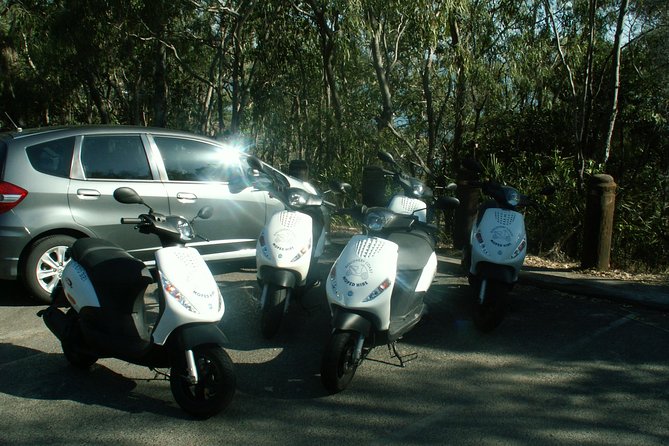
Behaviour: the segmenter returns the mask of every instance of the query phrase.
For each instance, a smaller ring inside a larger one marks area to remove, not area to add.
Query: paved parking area
[[[313,290],[301,305],[294,305],[279,336],[271,342],[260,337],[254,268],[220,271],[216,276],[226,299],[226,313],[220,325],[232,342],[228,349],[236,365],[238,392],[228,411],[203,422],[189,419],[172,400],[168,382],[157,378],[152,371],[112,359],[102,360],[88,373],[69,367],[56,340],[34,314],[42,307],[31,305],[12,284],[1,283],[0,316],[0,444],[151,444],[233,444],[276,445],[439,444],[472,445],[515,444],[661,445],[669,443],[669,317],[667,313],[525,285],[515,288],[512,311],[499,329],[488,335],[478,334],[469,321],[467,281],[442,266],[428,297],[429,315],[399,344],[402,352],[416,352],[419,356],[404,368],[398,367],[384,348],[375,349],[357,373],[349,389],[332,397],[324,392],[318,375],[320,356],[329,331],[328,312],[322,290]]]

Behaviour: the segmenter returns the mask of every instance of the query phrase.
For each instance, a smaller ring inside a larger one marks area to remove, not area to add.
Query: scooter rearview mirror
[[[199,210],[198,215],[197,213],[197,218],[204,219],[208,219],[212,217],[213,213],[213,207],[211,206],[205,206]]]
[[[331,181],[330,183],[330,187],[333,192],[347,194],[352,190],[352,186],[349,183],[337,181]]]
[[[447,196],[445,197],[441,197],[437,200],[436,207],[441,210],[454,209],[458,208],[461,202],[455,197]]]
[[[129,187],[120,187],[113,192],[113,196],[115,199],[117,201],[124,204],[141,204],[146,205],[140,195],[133,189]]]
[[[262,172],[263,171],[263,167],[262,163],[257,157],[253,156],[248,156],[247,160],[248,163],[251,168],[260,172]]]
[[[392,155],[388,152],[383,150],[378,152],[378,157],[383,161],[392,164],[396,164],[394,159]]]

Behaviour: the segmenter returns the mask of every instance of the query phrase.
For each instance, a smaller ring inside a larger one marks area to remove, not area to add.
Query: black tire
[[[353,377],[358,367],[359,363],[354,360],[354,355],[357,342],[357,337],[355,332],[345,331],[336,331],[331,336],[326,347],[321,364],[321,380],[328,393],[333,394],[337,393],[346,389]]]
[[[474,296],[474,307],[473,322],[475,327],[480,331],[484,333],[490,333],[500,325],[507,313],[509,304],[507,285],[496,281],[488,280],[486,288],[486,294],[483,304],[479,300],[480,281],[474,284],[475,295]]]
[[[232,360],[226,351],[218,345],[202,345],[193,349],[194,357],[199,379],[197,384],[193,385],[188,381],[186,367],[185,354],[181,354],[176,364],[172,366],[170,374],[170,386],[175,400],[184,411],[197,418],[205,419],[217,414],[229,405],[236,391],[236,377]]]
[[[261,333],[265,339],[271,339],[277,334],[283,318],[285,302],[288,290],[285,288],[280,288],[273,285],[268,285],[267,294],[265,304],[261,309]]]
[[[79,323],[79,317],[75,310],[71,308],[67,311],[67,316],[69,320],[69,330],[67,335],[67,339],[60,343],[64,354],[69,363],[78,368],[84,370],[88,369],[97,362],[98,357],[82,352],[75,346],[83,344],[83,335],[82,335]]]
[[[31,246],[21,271],[21,277],[24,285],[32,298],[41,303],[50,303],[52,291],[60,279],[63,269],[69,260],[69,256],[66,251],[77,240],[73,237],[65,235],[53,235],[38,240]]]

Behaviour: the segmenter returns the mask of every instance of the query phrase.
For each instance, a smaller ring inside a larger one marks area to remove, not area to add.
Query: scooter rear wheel
[[[226,408],[231,402],[236,390],[236,377],[232,360],[226,351],[218,345],[203,345],[192,349],[198,374],[198,384],[191,384],[188,379],[186,367],[185,354],[181,355],[183,359],[178,361],[171,369],[170,378],[171,389],[175,400],[184,411],[195,417],[203,419],[211,417]]]
[[[350,383],[357,369],[359,362],[355,360],[355,351],[357,342],[357,338],[354,332],[344,331],[337,331],[332,334],[329,340],[325,350],[321,365],[321,380],[323,385],[330,394],[334,394],[344,390]]]
[[[261,309],[261,333],[265,339],[271,339],[277,334],[283,318],[285,302],[288,290],[285,288],[280,288],[273,285],[268,285],[266,300],[264,305]]]
[[[75,310],[71,308],[66,313],[68,320],[69,328],[67,336],[61,343],[62,350],[64,355],[70,364],[80,369],[86,370],[99,360],[97,357],[80,351],[75,346],[83,344],[83,335],[79,323],[79,317]]]

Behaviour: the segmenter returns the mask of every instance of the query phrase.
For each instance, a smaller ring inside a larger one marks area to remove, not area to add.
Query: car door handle
[[[78,189],[77,192],[77,197],[83,200],[93,200],[98,199],[101,195],[101,194],[98,190],[88,189]]]
[[[196,201],[197,200],[197,196],[193,193],[179,192],[176,196],[178,201],[186,203],[192,203]]]

